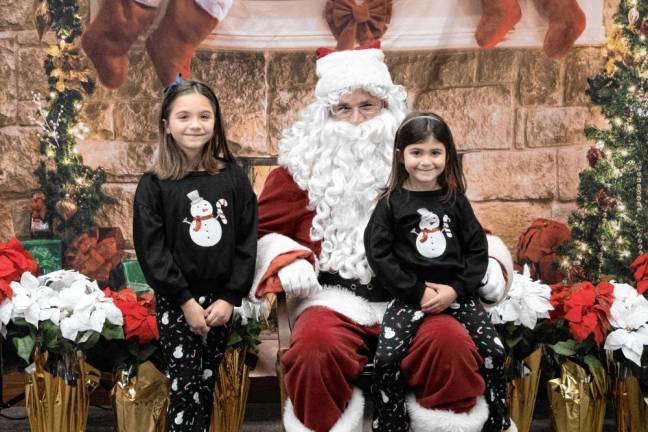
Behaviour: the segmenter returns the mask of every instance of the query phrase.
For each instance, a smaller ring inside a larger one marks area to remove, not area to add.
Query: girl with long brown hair
[[[134,199],[133,237],[136,253],[147,281],[156,294],[156,311],[162,354],[167,374],[171,381],[167,425],[169,431],[207,431],[210,423],[214,385],[219,364],[223,357],[229,332],[227,327],[235,306],[239,306],[251,288],[255,265],[257,238],[257,213],[256,198],[246,174],[235,162],[226,141],[217,97],[208,86],[198,81],[183,81],[179,79],[164,94],[160,117],[160,144],[152,169],[140,179]]]
[[[400,363],[407,352],[420,325],[428,314],[448,313],[458,319],[471,335],[484,362],[480,370],[486,384],[486,399],[490,414],[483,431],[500,432],[511,424],[506,412],[505,398],[504,355],[503,346],[480,301],[480,289],[489,263],[487,238],[465,195],[466,185],[461,165],[450,129],[442,117],[430,112],[414,112],[405,117],[395,135],[393,165],[388,185],[380,198],[365,231],[365,248],[368,261],[378,280],[394,297],[387,307],[383,320],[374,365],[374,431],[409,431],[409,418],[405,408],[404,379],[400,373]]]

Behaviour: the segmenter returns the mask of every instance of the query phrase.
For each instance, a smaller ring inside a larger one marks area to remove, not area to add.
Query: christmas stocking
[[[159,79],[164,86],[171,84],[179,72],[186,79],[190,78],[191,69],[191,59],[196,48],[211,32],[220,20],[224,19],[232,4],[232,0],[172,0],[169,4],[165,14],[159,25],[146,41],[146,48],[152,61]]]
[[[475,38],[478,44],[484,48],[492,48],[498,44],[521,18],[521,11],[518,0],[481,0],[482,11],[482,15],[475,33]]]
[[[98,14],[82,34],[81,43],[83,49],[93,63],[97,72],[99,80],[108,88],[116,89],[123,83],[127,75],[128,63],[127,53],[131,45],[136,41],[137,37],[147,29],[156,15],[156,8],[147,6],[132,0],[104,0],[101,4]]]
[[[557,59],[566,55],[576,40],[584,31],[586,22],[585,15],[579,6],[576,0],[534,0],[536,6],[538,10],[546,14],[548,18],[549,26],[545,38],[543,48],[547,56],[551,58]]]

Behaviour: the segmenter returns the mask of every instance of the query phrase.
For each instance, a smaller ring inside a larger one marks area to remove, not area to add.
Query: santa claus
[[[376,202],[377,193],[385,186],[390,169],[395,131],[406,113],[406,92],[400,85],[394,85],[379,49],[333,52],[317,61],[316,100],[300,112],[298,121],[284,133],[279,145],[279,167],[270,173],[259,199],[259,233],[257,272],[250,300],[257,302],[267,292],[285,291],[294,304],[292,342],[289,351],[282,356],[288,398],[283,418],[286,431],[362,431],[364,396],[354,383],[370,357],[377,340],[382,315],[390,296],[374,277],[365,256],[363,233]],[[484,382],[477,370],[481,360],[472,341],[463,327],[451,316],[427,315],[401,365],[409,394],[407,407],[413,431],[480,431],[489,413],[483,398]],[[506,285],[503,270],[497,260],[486,275],[490,280],[482,292],[492,300],[503,294]],[[512,274],[511,257],[501,243],[501,260]]]

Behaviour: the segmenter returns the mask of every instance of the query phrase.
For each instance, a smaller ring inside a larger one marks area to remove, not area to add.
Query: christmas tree
[[[82,138],[88,129],[77,121],[77,114],[81,108],[84,94],[91,95],[95,86],[82,61],[77,39],[82,30],[78,3],[74,0],[41,0],[36,2],[35,17],[36,26],[41,38],[50,26],[55,33],[57,42],[49,47],[44,65],[50,92],[46,99],[49,104],[47,108],[43,107],[43,101],[40,95],[34,95],[34,100],[42,117],[43,132],[40,137],[41,162],[36,171],[47,209],[47,221],[55,234],[68,241],[74,236],[92,227],[95,214],[101,205],[114,202],[101,189],[107,177],[101,168],[94,170],[85,165],[75,146],[75,138]]]
[[[615,25],[610,38],[607,71],[589,79],[588,95],[593,103],[600,106],[602,113],[609,122],[606,129],[589,128],[585,131],[587,138],[593,141],[595,145],[586,153],[590,168],[580,173],[580,181],[577,202],[578,208],[568,217],[573,239],[564,248],[562,266],[569,274],[571,281],[588,280],[594,282],[604,279],[613,279],[619,282],[634,282],[629,267],[634,259],[645,252],[648,245],[648,206],[646,202],[648,179],[648,42],[648,1],[622,0],[614,19]]]

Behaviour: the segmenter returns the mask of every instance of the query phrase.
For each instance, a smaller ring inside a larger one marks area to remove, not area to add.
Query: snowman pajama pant
[[[205,338],[192,332],[180,308],[172,304],[162,296],[156,296],[157,322],[160,334],[160,341],[167,374],[170,380],[170,402],[167,414],[167,431],[172,432],[208,432],[213,403],[213,392],[219,365],[223,357],[228,336],[228,326],[213,327]],[[196,299],[205,308],[215,300],[206,295]]]
[[[420,308],[394,298],[389,304],[384,316],[374,361],[375,368],[373,388],[374,410],[373,430],[383,432],[409,432],[409,419],[406,408],[404,391],[407,382],[400,372],[400,364],[407,352],[418,329],[424,315]],[[443,312],[456,318],[468,331],[484,361],[480,367],[480,372],[486,384],[486,392],[485,397],[489,407],[489,417],[482,431],[499,432],[510,425],[506,409],[506,382],[504,376],[504,349],[498,334],[481,304],[478,300],[471,298],[460,304],[455,302]]]

